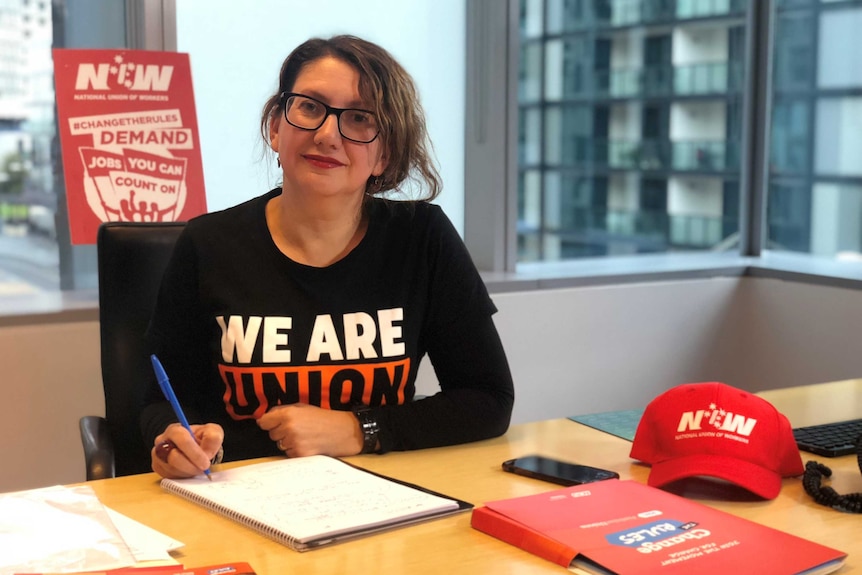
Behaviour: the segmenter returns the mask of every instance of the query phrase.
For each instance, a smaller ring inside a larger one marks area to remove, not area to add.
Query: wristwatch
[[[363,435],[363,446],[360,454],[373,453],[377,451],[377,447],[379,430],[378,423],[370,407],[362,405],[352,406],[352,411],[359,423],[361,431]]]
[[[224,455],[224,451],[223,447],[220,447],[218,451],[211,460],[210,463],[211,466],[217,465],[221,463],[222,463]]]

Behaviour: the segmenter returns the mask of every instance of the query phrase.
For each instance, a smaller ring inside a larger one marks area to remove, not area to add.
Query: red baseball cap
[[[773,499],[779,495],[783,478],[801,475],[805,469],[788,420],[769,401],[718,381],[679,385],[656,397],[646,408],[638,426],[630,453],[631,457],[651,465],[648,485],[659,487],[680,479],[696,476],[715,477],[738,485],[766,499]]]

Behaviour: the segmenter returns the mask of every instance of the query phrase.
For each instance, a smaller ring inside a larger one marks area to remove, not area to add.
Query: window
[[[0,316],[53,312],[94,305],[97,280],[94,245],[71,246],[65,212],[65,195],[55,126],[52,48],[145,48],[154,41],[146,37],[147,12],[156,13],[161,28],[161,13],[152,9],[158,5],[152,0],[54,0],[50,2],[33,2],[18,0],[0,0],[0,160]],[[67,298],[65,293],[78,292]],[[127,28],[133,34],[127,39]]]
[[[180,49],[191,54],[209,209],[219,209],[242,202],[277,185],[280,176],[274,161],[261,140],[258,125],[261,106],[277,80],[278,66],[293,47],[311,36],[351,32],[377,42],[391,50],[416,79],[446,191],[439,201],[459,229],[463,229],[464,129],[464,0],[427,0],[399,3],[388,0],[371,0],[359,16],[352,0],[336,0],[325,18],[313,11],[292,14],[291,34],[273,36],[259,33],[261,24],[283,9],[281,0],[252,3],[239,9],[230,0],[184,0],[181,4],[170,0],[56,0],[52,3],[29,2],[22,9],[22,0],[0,0],[0,46],[13,49],[0,49],[0,146],[5,145],[7,132],[16,132],[10,149],[44,161],[42,190],[50,204],[38,210],[22,201],[8,211],[0,207],[0,322],[7,321],[6,315],[32,315],[85,307],[88,313],[95,305],[96,269],[95,246],[71,246],[68,239],[62,181],[55,157],[52,74],[50,55],[52,41],[68,47],[93,48],[124,47],[146,49]],[[5,97],[9,86],[22,92],[27,82],[46,105],[39,114],[28,115],[31,128],[41,127],[48,136],[42,144],[32,146],[24,134],[24,122],[8,115]],[[25,8],[35,32],[39,16],[54,21],[43,45],[24,45],[20,25]],[[43,79],[33,79],[23,61],[25,50],[39,54]],[[225,83],[225,62],[233,62],[236,74],[248,74],[246,82]],[[20,167],[30,165],[16,160],[9,163],[14,175],[22,181]],[[207,28],[199,26],[202,13],[216,14]],[[36,173],[28,167],[26,185],[35,187]],[[441,48],[441,29],[452,35]],[[237,42],[224,42],[226,36],[235,37]],[[46,226],[44,233],[34,225]]]
[[[55,291],[59,289],[59,254],[54,216],[58,204],[53,175],[52,141],[55,133],[51,49],[54,36],[53,27],[44,17],[44,10],[28,2],[17,1],[0,4],[0,43],[3,47],[0,63],[0,297],[31,293],[41,290]],[[45,25],[38,25],[38,19],[45,21]]]
[[[609,262],[630,255],[724,252],[758,256],[763,251],[858,259],[862,246],[862,64],[854,55],[862,52],[862,0],[475,0],[442,2],[443,8],[430,1],[425,26],[436,47],[431,59],[405,30],[402,58],[411,70],[430,64],[418,78],[448,190],[441,200],[459,228],[463,191],[464,236],[480,270],[512,272],[521,267],[595,257]],[[52,43],[74,47],[161,47],[178,26],[171,0],[55,0],[51,2],[0,1],[0,314],[11,308],[18,297],[95,286],[95,247],[69,245],[62,187],[55,162],[52,74],[49,55]],[[252,153],[256,134],[244,133],[240,157],[260,189],[273,173]],[[321,29],[357,30],[386,45],[378,17],[347,23],[321,25]],[[461,74],[457,41],[440,53],[440,29],[458,38],[466,15],[466,74]],[[248,197],[244,175],[212,206],[221,207]],[[412,12],[391,11],[392,26],[417,25]],[[181,11],[193,27],[203,3],[183,2]],[[212,137],[203,154],[221,153],[224,142],[238,139],[234,131],[229,138]],[[197,83],[212,69],[216,83],[224,80],[217,62],[207,62]],[[214,117],[226,117],[216,107],[232,100],[207,103]],[[266,9],[242,9],[258,22]],[[166,7],[152,19],[150,9],[156,5]],[[214,170],[225,163],[204,161]],[[257,124],[245,117],[242,128]]]
[[[862,63],[846,54],[862,53],[862,43],[858,31],[862,25],[862,3],[857,1],[817,2],[779,2],[775,10],[776,31],[774,48],[775,60],[772,91],[772,125],[770,141],[769,186],[767,209],[767,245],[769,249],[800,252],[829,257],[859,257],[862,250],[862,96]]]
[[[279,66],[292,49],[313,36],[326,37],[347,32],[379,44],[392,53],[416,81],[444,187],[438,200],[457,228],[462,228],[464,164],[464,0],[412,0],[406,3],[389,0],[365,0],[358,12],[356,0],[330,0],[324,18],[319,10],[298,10],[290,12],[290,24],[276,34],[260,34],[261,24],[284,12],[284,0],[257,0],[238,9],[232,0],[184,0],[176,3],[176,24],[178,49],[189,54],[193,72],[208,209],[212,211],[236,205],[279,185],[282,175],[271,152],[261,139],[259,127],[261,109],[268,95],[277,88]],[[201,13],[216,14],[206,26],[201,26]],[[225,82],[225,69],[231,69],[231,81]],[[452,36],[441,44],[441,34]]]
[[[587,257],[706,250],[729,244],[738,231],[742,93],[745,58],[745,2],[682,2],[631,0],[578,2],[569,0],[521,0],[520,7],[521,82],[518,104],[520,123],[518,179],[518,262],[550,261]]]
[[[482,190],[482,177],[513,165],[506,181],[511,225],[502,217],[494,224],[516,239],[499,241],[502,257],[487,257],[480,248],[478,261],[491,271],[540,270],[536,265],[582,259],[655,254],[728,255],[802,254],[837,259],[862,257],[862,62],[848,55],[862,53],[862,0],[508,0],[508,17],[481,0],[468,1],[468,8],[485,11],[467,29],[499,43],[495,30],[514,54],[499,56],[517,63],[516,98],[506,102],[517,135],[512,152],[499,143],[494,150],[508,160],[492,165],[468,162],[468,179],[479,190],[474,215],[493,192]],[[484,92],[493,95],[506,88],[500,82]],[[480,112],[468,101],[468,118]],[[468,209],[467,244],[473,222]],[[496,62],[475,60],[470,67]]]

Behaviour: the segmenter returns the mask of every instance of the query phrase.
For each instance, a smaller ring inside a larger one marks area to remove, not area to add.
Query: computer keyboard
[[[855,442],[862,434],[862,418],[852,420],[802,427],[793,429],[793,433],[800,450],[828,457],[834,457],[852,454],[856,452]]]

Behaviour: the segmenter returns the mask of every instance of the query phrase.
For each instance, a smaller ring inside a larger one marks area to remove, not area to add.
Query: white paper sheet
[[[132,565],[136,560],[91,487],[84,485],[72,487],[57,486],[38,489],[0,494],[0,575],[10,575],[16,572],[50,572],[61,573],[75,571],[110,569]]]
[[[105,507],[106,511],[128,546],[137,563],[156,561],[178,563],[170,556],[169,552],[183,547],[184,543],[174,539],[148,526],[130,518],[110,508]]]

